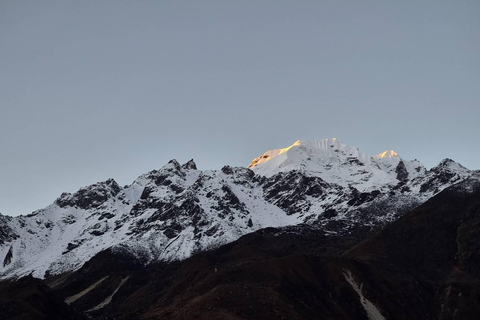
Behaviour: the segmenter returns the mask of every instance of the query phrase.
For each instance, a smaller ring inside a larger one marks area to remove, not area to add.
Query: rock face
[[[46,280],[56,294],[64,299],[76,297],[94,284],[99,285],[71,303],[75,310],[82,310],[92,319],[302,319],[396,319],[400,320],[477,319],[480,311],[480,245],[478,241],[480,218],[480,172],[448,188],[377,232],[371,233],[366,225],[360,224],[353,228],[343,220],[329,220],[330,224],[345,224],[338,227],[339,233],[328,232],[332,227],[328,225],[312,226],[307,224],[278,228],[266,228],[246,235],[235,241],[214,250],[201,253],[182,261],[158,262],[144,267],[133,259],[128,251],[117,249],[99,253],[78,271]],[[108,304],[103,302],[113,295]]]
[[[11,262],[13,255],[13,247],[10,247],[10,248],[7,253],[4,259],[3,263],[3,267],[4,267],[8,266]]]
[[[61,208],[68,207],[75,207],[87,210],[88,209],[96,208],[100,206],[112,197],[116,196],[120,192],[121,188],[112,178],[106,181],[94,184],[88,187],[82,188],[74,194],[64,193],[54,202]]]
[[[215,248],[261,228],[306,225],[330,234],[339,234],[359,228],[372,228],[385,225],[442,190],[471,176],[472,172],[451,160],[444,160],[435,168],[427,170],[417,161],[404,161],[392,150],[373,157],[333,139],[299,142],[288,148],[270,151],[254,160],[248,168],[226,166],[219,170],[198,170],[193,160],[181,165],[174,159],[159,170],[154,170],[139,177],[130,185],[122,188],[112,179],[83,188],[73,194],[62,194],[53,204],[30,215],[17,217],[0,216],[0,258],[9,263],[0,264],[0,278],[16,277],[30,274],[42,278],[77,269],[100,251],[110,248],[127,252],[136,260],[144,264],[185,259],[195,253]]]
[[[18,236],[10,226],[14,218],[7,216],[1,215],[0,213],[0,246],[4,245],[18,238]]]

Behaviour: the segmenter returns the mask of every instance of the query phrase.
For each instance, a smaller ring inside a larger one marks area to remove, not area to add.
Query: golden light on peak
[[[266,153],[259,157],[253,160],[248,167],[248,168],[252,168],[259,164],[266,162],[272,159],[277,156],[286,152],[293,147],[301,145],[301,140],[297,140],[295,143],[290,146],[286,148],[278,149],[266,152]]]
[[[391,150],[388,150],[378,155],[379,158],[390,158],[398,156],[398,155],[395,151]]]
[[[288,151],[290,149],[295,146],[297,146],[301,144],[301,140],[297,140],[295,143],[288,147],[287,148],[279,149],[279,153],[276,155],[279,155],[283,153]]]

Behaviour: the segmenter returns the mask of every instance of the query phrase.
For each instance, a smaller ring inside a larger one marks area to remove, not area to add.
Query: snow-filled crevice
[[[351,271],[347,269],[344,269],[344,275],[346,280],[358,294],[360,299],[360,301],[366,312],[369,319],[372,320],[385,320],[385,319],[378,309],[373,303],[363,296],[362,290],[363,284],[361,284],[359,288],[358,284],[357,284],[354,279]]]

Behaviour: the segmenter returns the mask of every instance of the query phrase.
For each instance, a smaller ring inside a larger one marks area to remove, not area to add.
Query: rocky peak
[[[424,177],[419,180],[423,183],[422,184],[419,192],[432,192],[437,193],[445,188],[446,186],[451,185],[469,177],[472,173],[472,172],[458,163],[448,158],[446,158],[440,162],[437,166],[427,171]]]
[[[96,183],[86,187],[80,188],[77,192],[73,194],[69,193],[64,193],[54,202],[60,207],[77,207],[83,209],[89,209],[98,207],[111,198],[116,196],[122,189],[114,179],[108,179],[108,180],[101,182]]]
[[[470,174],[471,171],[460,164],[451,159],[447,158],[445,158],[435,167],[434,167],[429,171],[439,174],[445,173],[450,174],[457,174],[463,176]]]
[[[455,161],[449,158],[447,158],[443,159],[441,162],[440,160],[439,166],[446,166],[453,163],[457,163]]]
[[[163,172],[168,172],[183,176],[184,174],[182,167],[179,162],[175,159],[172,159],[164,166],[158,171]]]
[[[455,161],[449,158],[444,158],[437,166],[437,168],[441,167],[445,168],[449,168],[453,170],[459,170],[459,169],[463,171],[468,170],[468,169],[463,166]]]
[[[187,170],[197,170],[197,168],[196,164],[192,158],[191,160],[190,160],[181,166],[182,169]]]

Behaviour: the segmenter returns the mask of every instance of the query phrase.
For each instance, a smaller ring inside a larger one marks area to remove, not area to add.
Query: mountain
[[[361,192],[395,185],[400,181],[411,180],[426,172],[425,168],[419,161],[403,161],[394,150],[390,150],[373,157],[362,152],[356,148],[343,144],[337,138],[323,140],[299,141],[287,148],[268,151],[254,160],[248,167],[258,174],[269,177],[281,172],[285,172],[294,170],[299,171],[309,176],[319,177],[329,183],[334,183],[345,187],[352,186]]]
[[[372,235],[364,237],[365,226],[356,228],[357,233],[334,234],[321,232],[307,224],[278,228],[266,228],[246,235],[235,241],[214,250],[203,252],[181,261],[153,263],[145,267],[131,259],[130,253],[117,250],[107,250],[98,254],[77,271],[56,276],[43,281],[55,295],[64,299],[73,310],[82,311],[92,319],[353,319],[358,320],[377,319],[453,319],[476,320],[480,309],[480,245],[478,241],[480,220],[480,172],[474,172],[470,177],[444,190]]]
[[[323,234],[342,236],[358,233],[364,238],[371,230],[384,226],[446,188],[469,178],[474,173],[449,159],[445,159],[437,166],[427,171],[421,162],[404,160],[394,151],[387,151],[376,156],[370,156],[335,139],[299,141],[287,148],[268,151],[252,161],[248,168],[225,166],[219,170],[198,170],[193,160],[181,165],[174,159],[160,169],[141,175],[130,185],[121,187],[112,179],[83,188],[72,194],[64,193],[49,206],[26,216],[12,217],[0,215],[0,278],[20,277],[31,274],[39,279],[77,270],[88,260],[107,249],[129,257],[142,265],[147,265],[161,261],[170,262],[185,259],[197,253],[215,248],[263,228],[293,226],[307,226]]]

